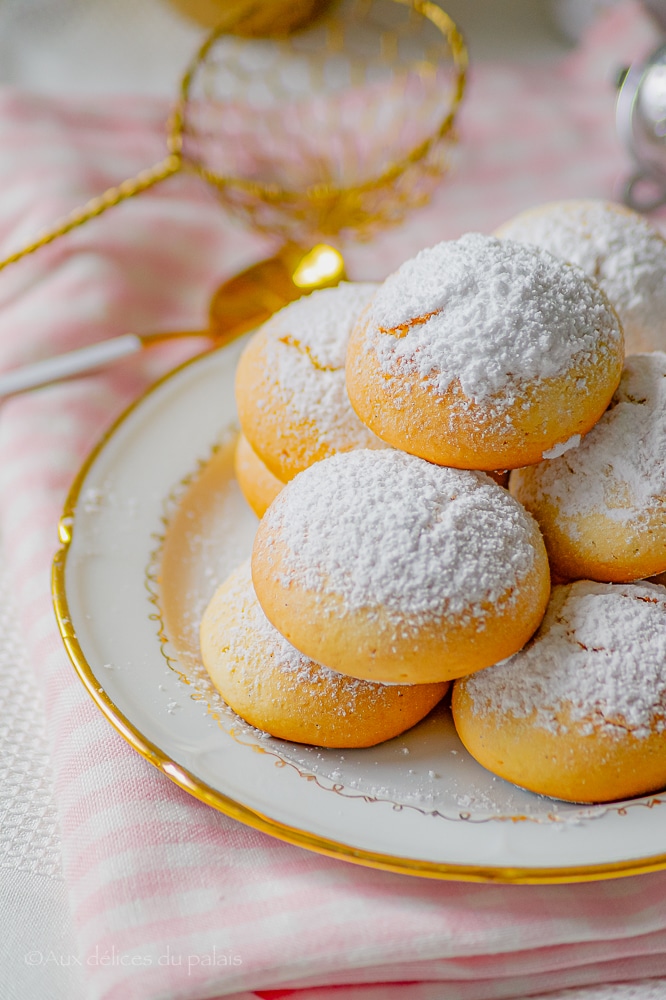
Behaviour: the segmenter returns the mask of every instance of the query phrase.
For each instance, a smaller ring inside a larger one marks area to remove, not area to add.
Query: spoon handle
[[[140,335],[134,334],[127,334],[112,338],[75,350],[38,361],[0,374],[0,399],[9,396],[57,382],[73,376],[95,370],[134,354],[152,344],[183,337],[212,337],[211,331],[201,330],[184,330]]]
[[[57,356],[45,359],[7,372],[0,375],[0,397],[5,397],[35,388],[95,369],[135,353],[142,349],[143,341],[141,337],[131,334],[126,334]]]
[[[343,260],[340,252],[327,244],[319,244],[309,251],[287,244],[272,257],[258,262],[220,285],[212,299],[209,330],[188,330],[122,335],[0,374],[0,399],[96,369],[133,354],[152,344],[171,339],[194,336],[212,338],[218,343],[224,343],[257,326],[285,305],[304,294],[319,288],[332,287],[345,277]]]

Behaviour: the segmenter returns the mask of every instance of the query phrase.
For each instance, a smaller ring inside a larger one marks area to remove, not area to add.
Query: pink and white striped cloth
[[[495,1000],[602,982],[634,981],[666,976],[666,872],[614,881],[570,886],[530,887],[440,883],[360,868],[294,848],[240,825],[189,797],[133,752],[99,714],[73,673],[57,633],[51,606],[49,572],[63,498],[83,457],[113,418],[159,374],[193,347],[161,348],[106,371],[8,401],[0,413],[0,534],[32,665],[44,694],[62,838],[63,865],[90,997],[96,1000],[192,1000],[215,997],[328,1000]],[[487,231],[522,207],[562,196],[613,196],[614,184],[630,165],[614,134],[612,70],[650,47],[649,33],[635,6],[627,3],[598,23],[582,49],[560,64],[528,68],[486,65],[474,72],[461,120],[460,166],[429,209],[372,247],[349,251],[351,276],[377,279],[422,246],[473,228]],[[210,294],[220,280],[273,248],[233,227],[198,180],[182,176],[118,209],[0,274],[0,365],[3,369],[116,334],[202,323]],[[72,207],[162,157],[163,105],[148,101],[62,102],[6,92],[0,96],[0,246],[8,253]]]

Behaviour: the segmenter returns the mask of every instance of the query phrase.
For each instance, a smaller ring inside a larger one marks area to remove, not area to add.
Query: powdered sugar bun
[[[452,705],[455,723],[463,744],[480,763],[494,773],[533,791],[569,801],[598,802],[629,798],[661,789],[666,785],[666,588],[648,584],[606,584],[581,581],[555,588],[543,623],[529,645],[509,659],[455,684]]]
[[[234,455],[234,465],[236,477],[242,493],[250,506],[257,516],[261,518],[270,504],[285,485],[281,480],[274,476],[254,451],[245,436],[241,433],[238,438]]]
[[[540,525],[554,572],[567,579],[585,578],[604,581],[628,581],[646,578],[666,571],[666,353],[659,352],[628,356],[619,386],[606,413],[576,448],[559,458],[511,473],[510,491],[533,515]]]
[[[204,615],[201,626],[201,645],[203,660],[213,682],[226,702],[249,723],[279,738],[329,747],[365,747],[377,744],[400,734],[420,721],[446,693],[448,684],[416,685],[381,685],[344,676],[314,662],[294,649],[267,620],[255,598],[248,561],[240,567],[216,592]]]
[[[370,283],[344,283],[334,288],[319,290],[288,305],[263,325],[247,346],[239,362],[236,378],[236,396],[241,427],[251,446],[272,473],[284,483],[318,460],[340,451],[384,446],[357,417],[350,405],[345,384],[345,358],[350,329],[378,286]]]
[[[540,461],[545,453],[570,446],[595,423],[605,409],[619,380],[623,355],[622,327],[604,295],[582,270],[566,265],[541,249],[469,233],[457,241],[444,242],[415,256],[384,282],[351,334],[347,363],[347,384],[352,406],[374,432],[390,444],[439,464],[472,469],[514,468]]]
[[[448,680],[487,666],[519,649],[539,624],[549,596],[549,571],[543,542],[535,522],[511,496],[482,473],[439,467],[400,451],[359,451],[326,458],[299,475],[278,495],[259,525],[252,556],[252,570],[257,596],[269,620],[294,646],[315,660],[350,676],[392,683],[428,683]]]
[[[524,243],[536,245],[571,263],[576,264],[597,281],[616,310],[624,329],[626,353],[666,349],[666,239],[645,217],[618,204],[595,200],[569,200],[541,205],[522,213],[499,228],[495,235]]]

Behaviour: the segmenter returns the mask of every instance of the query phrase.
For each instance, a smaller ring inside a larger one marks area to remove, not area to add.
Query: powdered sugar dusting
[[[574,365],[598,361],[615,350],[622,336],[618,322],[606,299],[581,270],[564,264],[543,250],[473,233],[422,251],[386,280],[373,299],[369,312],[370,345],[375,349],[382,370],[392,376],[402,371],[416,373],[442,396],[456,379],[465,395],[477,402],[493,400],[494,405],[510,406],[529,383],[565,374]]]
[[[654,515],[660,509],[666,519],[666,353],[630,355],[626,360],[620,383],[608,409],[576,449],[557,459],[520,471],[521,498],[530,506],[546,497],[556,504],[562,517],[573,518],[599,512],[616,523],[636,522],[637,518]]]
[[[554,459],[559,457],[572,449],[577,448],[581,441],[581,434],[575,434],[562,443],[557,444],[550,449],[543,452],[542,459]]]
[[[512,240],[539,246],[561,259],[578,265],[599,283],[620,316],[632,351],[666,347],[666,240],[644,217],[604,201],[582,200],[553,203],[522,214],[500,228],[501,235]],[[652,343],[643,342],[646,334],[652,338]]]
[[[285,588],[295,579],[312,591],[340,595],[348,610],[381,608],[401,622],[406,614],[414,621],[445,613],[483,618],[485,605],[499,601],[526,576],[534,564],[533,523],[523,507],[483,474],[439,467],[400,451],[356,451],[333,456],[301,473],[279,496],[265,516],[265,526],[286,548]]]
[[[333,447],[385,447],[361,421],[351,407],[347,393],[344,370],[347,346],[351,330],[359,315],[367,305],[378,286],[372,283],[343,283],[334,288],[319,290],[292,303],[276,314],[264,327],[267,365],[287,409],[298,420],[307,421],[316,428],[319,440]]]
[[[251,577],[250,563],[248,559],[233,575],[226,589],[224,607],[223,641],[234,659],[234,676],[250,697],[262,688],[265,672],[258,661],[266,659],[266,669],[270,669],[272,691],[296,698],[306,685],[311,696],[314,691],[328,713],[333,712],[342,717],[353,711],[356,700],[362,695],[363,703],[367,708],[368,699],[382,698],[389,686],[343,675],[315,662],[295,649],[267,619],[255,595]]]
[[[666,708],[666,588],[651,584],[606,584],[583,581],[555,588],[541,628],[523,650],[504,661],[468,677],[464,683],[477,715],[490,710],[500,716],[528,717],[535,713],[535,724],[551,732],[563,731],[558,715],[569,706],[572,720],[586,723],[590,733],[596,725],[621,737],[628,727],[636,737],[646,737],[653,728],[664,732]]]

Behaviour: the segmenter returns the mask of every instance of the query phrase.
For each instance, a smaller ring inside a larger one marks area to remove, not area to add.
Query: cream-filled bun
[[[279,738],[329,747],[368,747],[397,736],[420,721],[446,693],[448,685],[444,683],[425,685],[385,685],[344,676],[314,662],[294,649],[267,620],[256,598],[247,561],[215,593],[204,615],[200,631],[203,662],[216,688],[234,711],[252,725]]]
[[[239,419],[243,432],[253,449],[274,476],[285,483],[313,463],[333,454],[357,448],[385,447],[358,418],[350,405],[345,384],[345,359],[350,330],[378,286],[370,283],[343,283],[334,288],[318,290],[286,306],[265,323],[249,342],[238,363],[235,387]]]
[[[347,355],[347,385],[351,403],[363,421],[385,442],[438,464],[471,469],[508,469],[535,463],[576,443],[599,419],[619,382],[624,352],[621,325],[606,297],[581,269],[565,264],[541,249],[469,233],[458,240],[443,243],[417,254],[382,284],[352,332]]]
[[[282,489],[285,484],[270,471],[254,451],[245,436],[241,433],[238,438],[234,454],[234,467],[236,476],[240,489],[249,505],[260,519],[272,501]]]
[[[564,578],[624,582],[650,577],[666,571],[666,352],[628,356],[619,386],[607,411],[577,447],[561,457],[511,473],[510,492],[533,514],[541,528],[554,573]]]
[[[259,524],[252,556],[252,573],[257,596],[269,620],[300,651],[337,671],[365,679],[394,683],[433,683],[451,679],[492,664],[520,648],[537,628],[547,604],[550,582],[546,553],[538,527],[525,509],[484,474],[436,466],[401,451],[357,451],[334,456],[312,466],[284,487]]]
[[[616,310],[624,329],[626,353],[631,354],[645,351],[666,350],[666,241],[660,232],[643,216],[621,205],[601,200],[572,200],[544,204],[522,213],[500,227],[496,232],[497,236],[541,247],[561,259],[578,265],[599,284]]]
[[[491,772],[529,790],[568,801],[599,802],[623,799],[653,792],[666,787],[666,588],[651,584],[609,584],[583,581],[556,587],[542,625],[530,643],[512,658],[455,683],[452,701],[454,721],[461,740],[473,757]]]

